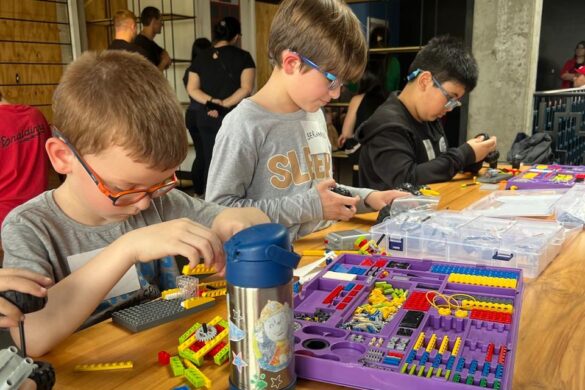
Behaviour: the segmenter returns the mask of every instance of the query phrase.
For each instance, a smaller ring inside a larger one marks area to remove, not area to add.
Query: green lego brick
[[[184,373],[184,366],[179,357],[178,356],[174,356],[170,358],[170,366],[172,370],[174,376],[182,376]]]
[[[179,337],[179,344],[181,344],[185,341],[192,335],[196,332],[196,330],[200,328],[201,326],[201,324],[200,323],[196,323],[190,327],[184,334]]]
[[[224,363],[229,357],[229,353],[230,349],[229,345],[230,344],[226,345],[213,357],[215,364],[220,365]]]

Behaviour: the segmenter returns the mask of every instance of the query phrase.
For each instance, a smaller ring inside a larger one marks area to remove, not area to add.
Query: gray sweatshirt
[[[207,182],[206,200],[227,206],[256,207],[265,212],[273,222],[280,223],[287,227],[293,240],[330,225],[334,221],[324,221],[321,201],[315,186],[318,181],[332,177],[331,146],[328,139],[325,119],[321,110],[311,113],[300,110],[294,113],[282,114],[270,112],[249,99],[245,99],[225,118],[217,136]],[[358,212],[374,211],[364,204],[364,200],[373,190],[345,187],[354,195],[359,195],[361,199],[358,205]]]

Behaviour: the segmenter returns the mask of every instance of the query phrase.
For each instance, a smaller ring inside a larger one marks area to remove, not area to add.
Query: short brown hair
[[[167,80],[149,61],[139,54],[116,50],[107,50],[100,53],[86,52],[67,67],[53,96],[54,124],[67,138],[81,154],[96,154],[114,145],[119,146],[127,150],[130,157],[138,162],[147,163],[150,167],[165,170],[178,166],[185,158],[187,151],[187,137],[181,107]]]
[[[296,52],[308,58],[317,64],[324,70],[333,73],[343,81],[355,81],[359,80],[364,70],[367,60],[367,48],[362,30],[358,19],[349,7],[340,0],[284,0],[280,5],[272,22],[269,37],[269,54],[271,62],[275,65],[280,66],[282,62],[281,56],[283,51],[288,49]]]
[[[135,24],[137,19],[135,15],[132,11],[125,9],[117,10],[114,16],[114,27],[117,29],[124,26],[128,20],[132,21]]]

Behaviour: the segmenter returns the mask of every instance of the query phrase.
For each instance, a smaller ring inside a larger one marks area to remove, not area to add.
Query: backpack
[[[518,160],[526,164],[545,164],[552,163],[554,159],[554,155],[552,151],[552,139],[549,133],[543,132],[538,132],[530,136],[521,132],[517,134],[517,135],[507,155],[508,162],[512,162],[514,160]]]

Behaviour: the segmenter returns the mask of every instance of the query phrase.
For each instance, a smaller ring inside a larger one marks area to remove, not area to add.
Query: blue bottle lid
[[[253,226],[239,232],[226,242],[224,246],[227,257],[226,281],[235,286],[250,288],[267,288],[274,287],[288,283],[293,278],[293,270],[299,264],[300,256],[292,251],[288,230],[282,224],[268,223]]]

